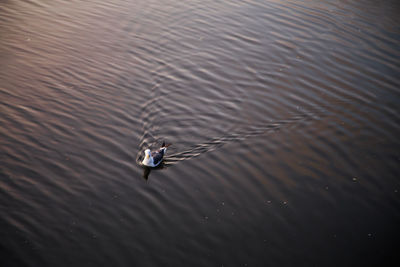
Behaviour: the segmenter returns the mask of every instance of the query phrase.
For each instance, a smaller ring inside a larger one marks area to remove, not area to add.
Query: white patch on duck
[[[158,151],[153,152],[152,153],[150,149],[147,149],[143,152],[145,152],[145,157],[142,162],[143,165],[150,167],[157,167],[163,160],[163,158],[168,146],[171,144],[165,145],[165,143],[164,141],[161,147]]]

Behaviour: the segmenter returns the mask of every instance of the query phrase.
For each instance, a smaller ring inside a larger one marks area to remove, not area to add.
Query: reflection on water
[[[146,180],[148,180],[149,176],[152,171],[156,171],[161,170],[167,167],[165,159],[164,161],[160,163],[157,167],[149,167],[142,165],[143,171],[143,178]]]
[[[151,168],[146,166],[143,166],[143,171],[144,169],[143,174],[143,178],[145,178],[147,180],[151,171]]]
[[[399,6],[398,1],[228,1],[101,1],[1,1],[0,10],[0,266],[298,266],[344,266],[375,265],[394,257],[399,233],[400,122],[398,109],[400,101]],[[172,142],[163,165],[155,169],[144,168],[139,164],[145,148],[157,148],[162,141]]]

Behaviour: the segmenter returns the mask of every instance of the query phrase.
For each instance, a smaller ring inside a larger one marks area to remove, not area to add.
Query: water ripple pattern
[[[76,1],[21,0],[0,2],[0,266],[335,266],[378,265],[394,257],[399,233],[400,87],[400,4],[396,0],[370,1],[239,0],[203,1],[150,0]],[[156,149],[163,141],[171,143],[163,167],[146,173],[140,164],[145,148]]]

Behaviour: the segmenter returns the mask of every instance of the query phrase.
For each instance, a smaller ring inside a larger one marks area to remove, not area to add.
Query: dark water
[[[2,0],[0,7],[0,266],[382,266],[384,261],[395,260],[400,234],[400,49],[400,3],[394,0],[374,1],[159,1],[90,1]],[[164,141],[172,143],[163,168],[146,173],[138,163],[147,147],[157,148]]]

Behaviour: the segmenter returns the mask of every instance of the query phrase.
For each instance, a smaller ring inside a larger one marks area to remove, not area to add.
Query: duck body
[[[146,149],[145,152],[145,157],[142,162],[143,165],[149,167],[157,167],[163,160],[163,158],[167,149],[168,145],[166,147],[165,143],[163,143],[160,149],[156,151],[152,152],[151,151],[150,149]]]

